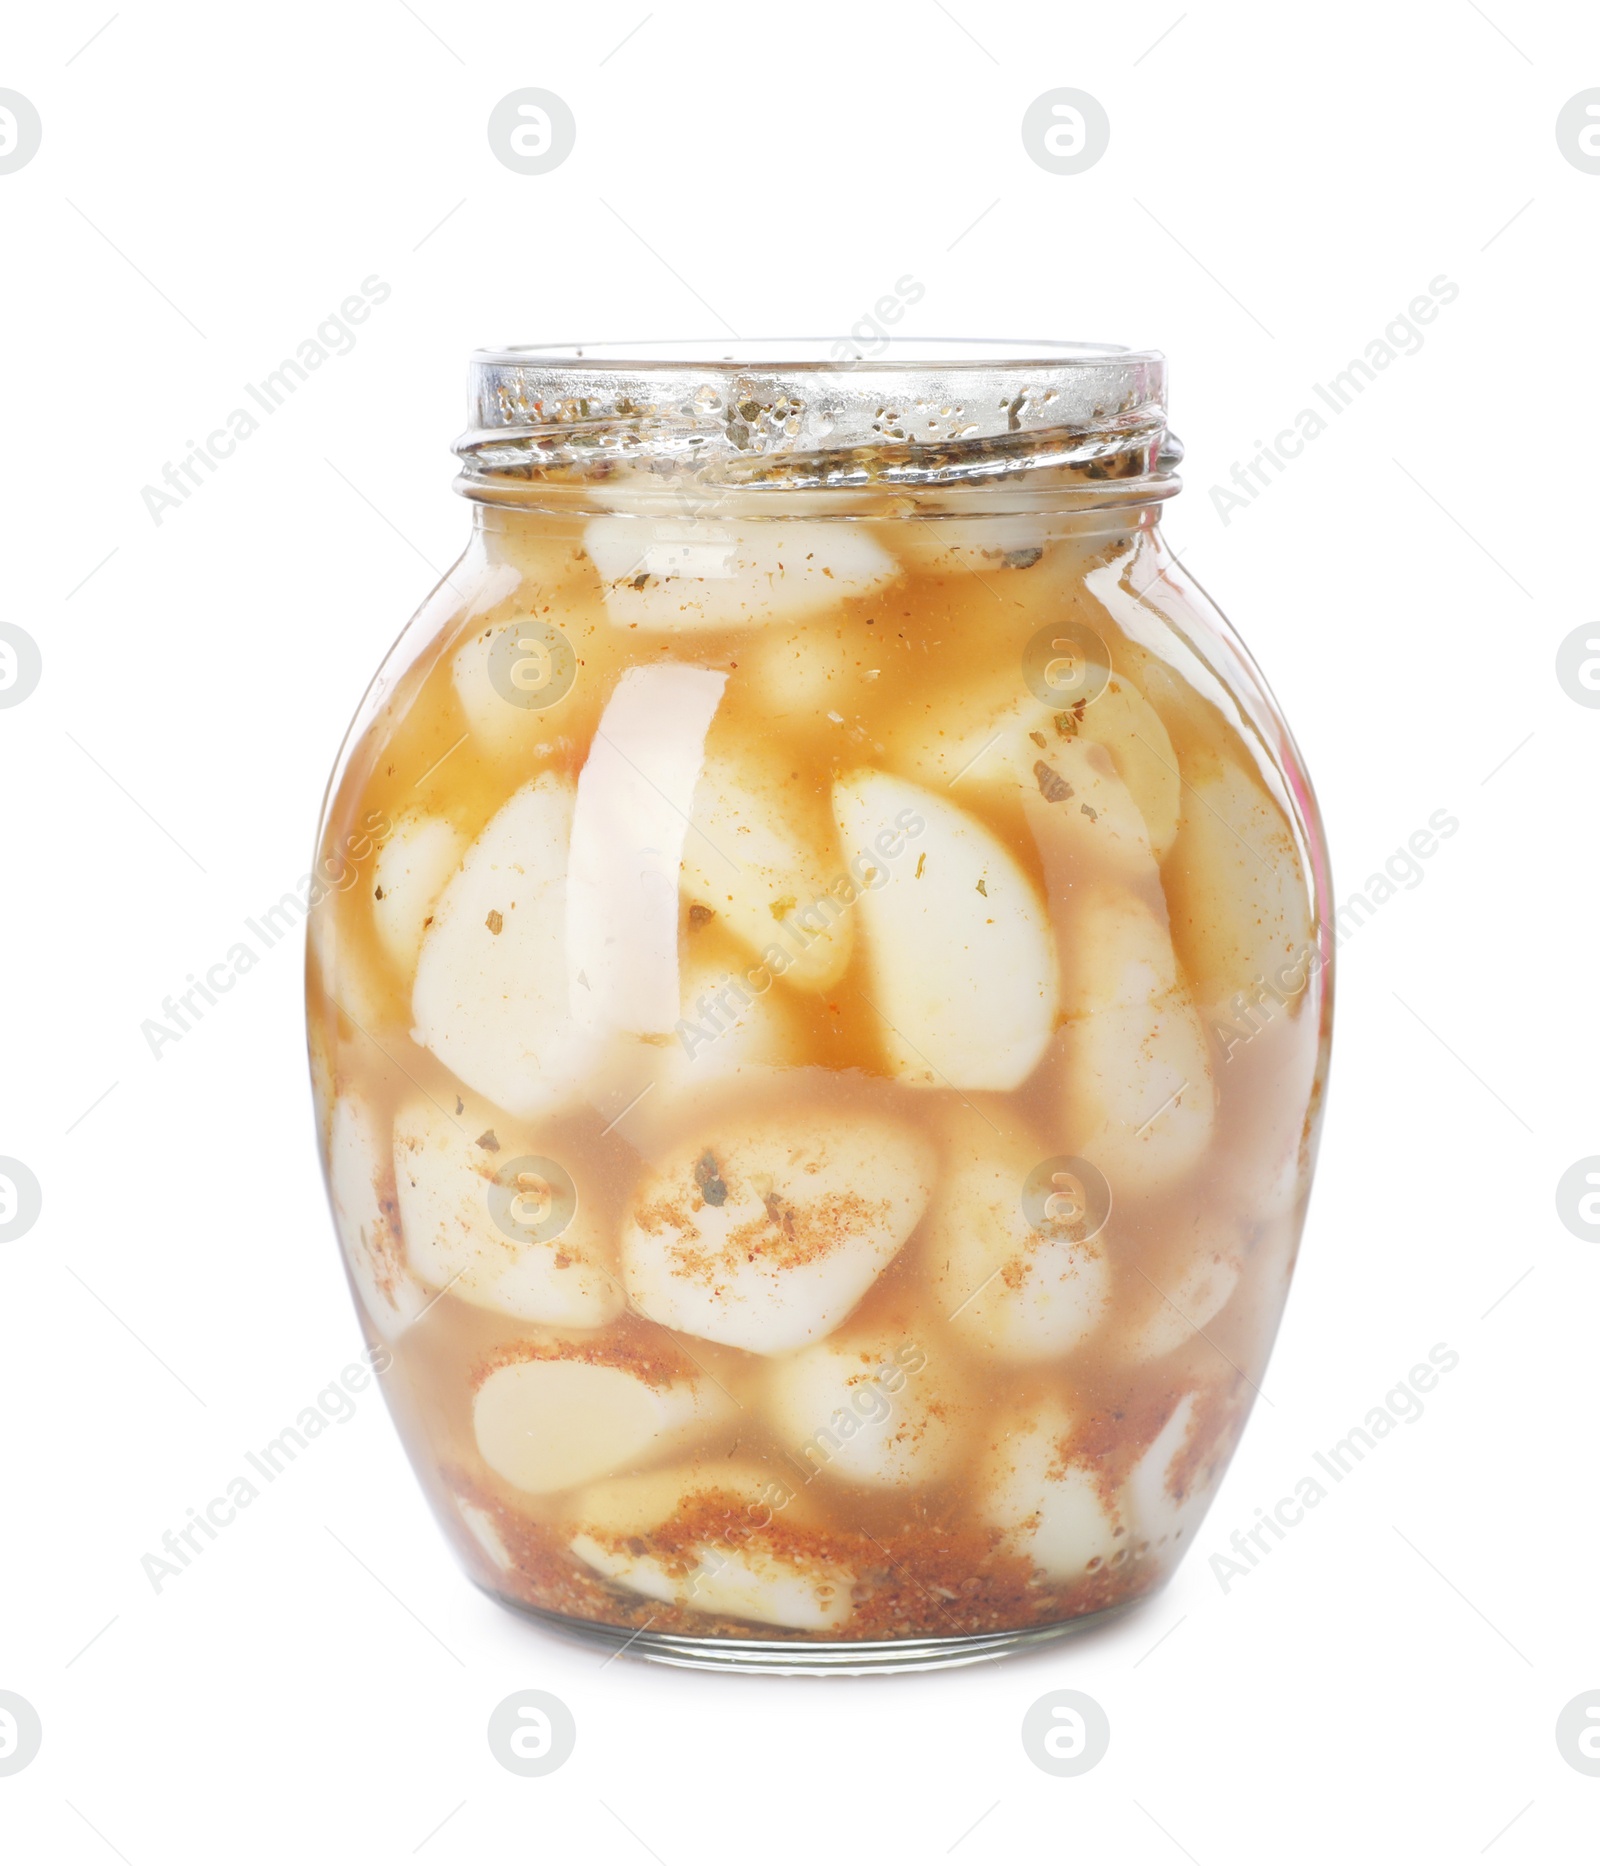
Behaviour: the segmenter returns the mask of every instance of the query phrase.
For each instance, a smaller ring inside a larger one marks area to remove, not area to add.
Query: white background
[[[42,644],[42,685],[0,720],[7,888],[0,1147],[39,1175],[43,1218],[0,1252],[0,1684],[38,1706],[45,1747],[0,1789],[0,1850],[17,1862],[385,1861],[805,1859],[822,1846],[880,1860],[1115,1857],[1152,1866],[1289,1859],[1560,1861],[1591,1857],[1600,1793],[1555,1747],[1560,1707],[1600,1685],[1594,1594],[1593,1342],[1600,1259],[1557,1218],[1556,1180],[1599,1145],[1593,957],[1597,714],[1557,685],[1556,646],[1595,613],[1594,315],[1600,182],[1561,157],[1557,110],[1600,77],[1600,17],[1575,3],[1445,0],[1122,4],[614,4],[128,4],[72,4],[10,11],[0,73],[43,117],[39,156],[0,182],[2,616]],[[220,1490],[360,1349],[316,1166],[301,1036],[299,943],[286,942],[158,1063],[138,1027],[303,873],[327,768],[366,681],[468,526],[448,487],[468,349],[504,340],[842,333],[907,273],[927,288],[902,332],[1113,339],[1165,349],[1189,464],[1167,530],[1263,663],[1318,782],[1342,900],[1441,808],[1461,828],[1343,949],[1330,1112],[1301,1269],[1257,1415],[1187,1564],[1167,1591],[1110,1629],[1024,1660],[938,1675],[822,1682],[718,1677],[601,1660],[512,1619],[466,1585],[431,1521],[374,1393],[158,1595],[139,1558]],[[393,292],[339,355],[159,527],[140,494],[371,273]],[[1208,494],[1441,273],[1460,296],[1282,478],[1224,526]],[[1207,1563],[1441,1341],[1461,1357],[1427,1404],[1226,1593]],[[491,1707],[525,1685],[559,1693],[579,1723],[573,1760],[542,1781],[505,1773],[484,1741]],[[1109,1756],[1074,1781],[1042,1774],[1018,1741],[1024,1710],[1058,1685],[1091,1692],[1112,1720]],[[491,106],[525,84],[557,91],[577,116],[576,153],[545,177],[509,173],[485,140]],[[1110,153],[1085,175],[1048,175],[1021,145],[1026,105],[1059,84],[1091,91],[1111,116]]]

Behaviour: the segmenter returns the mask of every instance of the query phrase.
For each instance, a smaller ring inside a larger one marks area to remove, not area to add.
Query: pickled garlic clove
[[[1172,1222],[1189,1224],[1187,1236],[1155,1256],[1148,1267],[1129,1262],[1118,1299],[1116,1331],[1125,1358],[1135,1363],[1152,1361],[1196,1342],[1232,1300],[1244,1270],[1243,1230],[1239,1224],[1202,1212],[1190,1218],[1186,1212]]]
[[[1063,939],[1068,955],[1064,993],[1063,1069],[1065,1130],[1071,1152],[1090,1159],[1111,1184],[1114,1196],[1152,1194],[1174,1184],[1193,1168],[1209,1145],[1215,1125],[1215,1095],[1211,1059],[1204,1028],[1179,977],[1168,933],[1151,909],[1133,894],[1103,885],[1078,891]]]
[[[1215,1446],[1196,1448],[1194,1442],[1202,1423],[1198,1396],[1191,1391],[1178,1401],[1153,1441],[1142,1454],[1126,1481],[1122,1497],[1137,1545],[1157,1548],[1191,1534],[1203,1517],[1223,1468]]]
[[[641,1045],[615,1058],[616,1066],[598,1074],[592,1105],[619,1141],[652,1160],[688,1133],[718,1119],[729,1106],[748,1107],[745,1096],[793,1092],[798,1072],[826,1080],[824,1072],[805,1068],[809,1045],[793,996],[775,990],[770,971],[755,965],[732,941],[707,928],[695,932],[691,922],[683,958],[681,1016],[671,1036]]]
[[[308,1012],[307,1023],[308,1055],[319,1138],[325,1154],[331,1149],[332,1118],[336,1104],[336,1079],[331,1044],[334,1033],[332,1017]]]
[[[1160,882],[1145,822],[1103,745],[1084,739],[1058,739],[1039,748],[1030,736],[1016,754],[1025,818],[1042,856],[1053,899],[1060,900],[1088,880],[1116,878],[1156,894]]]
[[[806,618],[885,585],[898,575],[898,565],[862,525],[835,521],[779,522],[609,515],[590,520],[584,531],[584,544],[601,577],[607,613],[618,626],[685,632],[761,626]]]
[[[922,1259],[938,1309],[967,1345],[1004,1363],[1026,1363],[1069,1354],[1098,1331],[1108,1313],[1113,1282],[1102,1212],[1075,1218],[1073,1207],[1054,1203],[1048,1187],[1030,1201],[1027,1190],[1050,1150],[1012,1128],[998,1133],[987,1118],[970,1117],[956,1124],[941,1152],[947,1163],[923,1230]]]
[[[516,1176],[509,1171],[520,1160],[544,1161],[551,1149],[495,1120],[494,1111],[477,1108],[455,1117],[419,1095],[401,1107],[394,1121],[394,1174],[407,1259],[413,1272],[436,1290],[444,1290],[477,1307],[529,1321],[578,1328],[600,1327],[620,1313],[624,1305],[608,1234],[586,1198],[557,1172],[546,1177],[536,1165]]]
[[[414,812],[398,818],[378,853],[373,873],[372,906],[374,928],[380,944],[397,971],[409,981],[420,949],[426,923],[443,889],[458,868],[465,843],[464,835],[447,818]]]
[[[681,1014],[672,1042],[661,1051],[660,1087],[675,1097],[722,1081],[730,1075],[798,1067],[806,1060],[804,1033],[792,1002],[774,988],[770,969],[753,965],[732,941],[711,933],[689,935],[689,954],[683,964]]]
[[[473,1429],[478,1450],[489,1468],[515,1488],[536,1495],[594,1482],[625,1467],[656,1461],[682,1450],[735,1410],[735,1402],[691,1368],[683,1378],[653,1377],[654,1371],[619,1356],[609,1363],[588,1343],[555,1343],[493,1369],[478,1386],[473,1403]]]
[[[577,785],[566,899],[566,944],[570,967],[571,1015],[579,1026],[594,1033],[665,1034],[673,1031],[680,1014],[679,957],[679,875],[704,760],[704,740],[727,679],[726,674],[675,662],[628,669],[608,701]]]
[[[624,664],[626,646],[604,620],[597,601],[586,608],[565,591],[540,601],[536,612],[480,623],[458,648],[451,661],[452,684],[476,749],[499,763],[531,768],[591,732],[605,695]]]
[[[573,1553],[599,1574],[645,1597],[711,1614],[816,1633],[838,1629],[851,1618],[855,1571],[808,1548],[798,1531],[804,1521],[804,1501],[782,1475],[754,1463],[719,1460],[601,1485],[579,1494],[570,1513]]]
[[[392,1022],[397,1011],[387,981],[355,957],[358,942],[352,937],[353,929],[341,916],[357,911],[344,893],[330,891],[312,905],[306,917],[307,943],[315,975],[330,1004],[360,1031],[371,1033]]]
[[[949,1474],[966,1438],[968,1405],[950,1366],[929,1370],[929,1351],[902,1330],[849,1328],[773,1364],[766,1386],[765,1411],[778,1439],[798,1467],[846,1483],[882,1488],[905,1488],[936,1483]]]
[[[739,648],[739,681],[733,695],[766,730],[836,736],[858,731],[864,718],[870,723],[891,706],[896,650],[880,640],[877,625],[841,619],[832,625],[814,621],[797,628],[770,628]]]
[[[889,758],[899,768],[940,791],[948,787],[967,794],[1037,788],[1036,762],[1052,762],[1063,747],[1084,743],[1103,747],[1142,821],[1146,839],[1158,861],[1164,857],[1177,831],[1181,783],[1178,760],[1160,716],[1126,676],[1111,670],[1095,699],[1063,709],[1051,707],[1028,689],[1020,666],[911,703],[886,737]]]
[[[782,1354],[824,1336],[845,1319],[900,1248],[922,1213],[936,1173],[932,1147],[913,1131],[877,1116],[808,1114],[799,1109],[782,1115],[728,1121],[676,1150],[638,1185],[622,1236],[623,1279],[633,1308],[670,1328],[762,1354]]]
[[[712,908],[721,924],[756,957],[770,957],[772,970],[802,989],[823,989],[839,980],[848,965],[852,946],[852,913],[842,897],[859,892],[846,875],[831,817],[795,783],[789,758],[750,752],[709,755],[694,795],[692,823],[683,844],[681,887],[692,905]]]
[[[1159,714],[1125,675],[1113,671],[1104,689],[1077,717],[1078,737],[1105,747],[1144,822],[1147,838],[1157,861],[1164,859],[1176,835],[1180,812],[1181,778],[1177,754]]]
[[[890,1070],[901,1080],[920,1087],[1009,1090],[1021,1084],[1037,1065],[1054,1029],[1059,1000],[1054,945],[1046,912],[1032,884],[996,836],[968,813],[925,789],[879,771],[861,770],[834,784],[834,810],[853,875],[863,884],[857,907],[866,946],[871,999],[882,1023],[881,1038]]]
[[[1321,1089],[1318,1079],[1322,1042],[1315,1001],[1303,995],[1284,1006],[1265,996],[1256,1000],[1247,1018],[1228,1006],[1210,1020],[1212,1041],[1221,1058],[1217,1072],[1235,1110],[1230,1143],[1218,1160],[1214,1177],[1231,1208],[1265,1221],[1289,1214],[1300,1204],[1309,1175]]]
[[[479,509],[476,541],[489,568],[492,590],[498,585],[497,573],[508,565],[516,575],[515,586],[524,596],[584,577],[589,568],[579,537],[555,532],[545,514],[529,515],[503,508],[484,507]]]
[[[1032,569],[1038,565],[1049,544],[1049,521],[1030,514],[1001,514],[970,517],[951,513],[923,517],[910,516],[883,524],[878,535],[902,562],[924,573],[947,576],[959,572],[995,575],[1001,572]]]
[[[1189,771],[1178,837],[1163,871],[1174,941],[1208,1017],[1226,1020],[1271,992],[1291,1000],[1304,987],[1313,946],[1310,901],[1295,842],[1285,816],[1240,763],[1219,757],[1209,770]]]
[[[481,1506],[459,1496],[455,1500],[457,1511],[473,1541],[487,1557],[494,1568],[502,1574],[510,1574],[516,1565],[492,1514]]]
[[[1068,1582],[1124,1555],[1129,1545],[1114,1504],[1108,1500],[1103,1479],[1091,1464],[1073,1453],[1076,1422],[1064,1406],[1053,1400],[1038,1404],[984,1456],[978,1479],[979,1510],[985,1519],[1001,1531],[1007,1550],[1028,1559],[1051,1580]]]
[[[387,1341],[397,1340],[428,1305],[430,1295],[409,1269],[398,1221],[389,1147],[378,1116],[359,1095],[347,1091],[334,1103],[329,1148],[329,1190],[336,1225],[350,1273],[363,1306],[377,1333]]]
[[[548,772],[519,789],[482,830],[438,902],[421,946],[412,997],[414,1036],[465,1084],[514,1116],[528,1119],[574,1099],[585,1073],[589,1053],[570,1017],[567,957],[567,859],[573,807],[572,788]]]

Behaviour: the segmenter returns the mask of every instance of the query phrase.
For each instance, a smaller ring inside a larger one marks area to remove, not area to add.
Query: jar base
[[[1011,1656],[1102,1626],[1149,1600],[1148,1594],[1061,1622],[966,1636],[935,1636],[876,1641],[815,1641],[700,1637],[620,1627],[574,1618],[537,1608],[474,1581],[489,1598],[523,1618],[593,1649],[684,1668],[790,1676],[844,1676],[948,1669]]]

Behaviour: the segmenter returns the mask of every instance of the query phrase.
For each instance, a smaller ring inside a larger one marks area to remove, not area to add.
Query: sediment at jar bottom
[[[485,538],[467,615],[441,634],[355,748],[333,800],[324,848],[351,848],[353,825],[379,824],[356,878],[313,910],[309,1010],[334,1213],[361,1312],[391,1348],[390,1403],[442,1522],[477,1580],[513,1601],[578,1620],[712,1637],[831,1641],[954,1637],[1055,1624],[1131,1601],[1161,1583],[1192,1539],[1256,1394],[1294,1260],[1319,1111],[1326,974],[1315,956],[1305,839],[1263,743],[1186,682],[1155,611],[1136,645],[1086,589],[1091,568],[1137,589],[1150,536],[1038,517],[896,525],[616,514],[581,522],[503,515]]]

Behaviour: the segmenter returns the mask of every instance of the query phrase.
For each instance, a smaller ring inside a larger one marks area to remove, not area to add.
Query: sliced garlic
[[[566,900],[566,935],[572,1015],[579,1027],[595,1033],[671,1033],[679,1017],[679,880],[688,828],[704,760],[705,737],[728,676],[676,662],[629,668],[608,700],[576,789]]]
[[[622,1237],[623,1277],[636,1310],[670,1328],[767,1355],[786,1352],[827,1334],[846,1317],[899,1249],[921,1215],[935,1174],[932,1148],[911,1130],[878,1116],[794,1112],[782,1115],[737,1118],[679,1148],[637,1187]]]
[[[896,563],[863,525],[836,521],[780,522],[610,515],[592,519],[583,532],[585,547],[601,577],[607,611],[615,625],[682,632],[751,627],[803,619],[891,582],[899,572]]]
[[[436,1290],[446,1290],[475,1306],[528,1321],[578,1328],[596,1328],[615,1318],[624,1306],[620,1282],[614,1273],[613,1250],[601,1216],[569,1180],[532,1168],[515,1181],[506,1175],[519,1159],[545,1160],[547,1151],[525,1134],[485,1125],[493,1113],[480,1107],[454,1116],[425,1096],[415,1096],[400,1109],[394,1121],[394,1168],[401,1223],[411,1269]]]
[[[1054,945],[1047,917],[1033,885],[995,835],[975,818],[932,792],[882,772],[863,769],[835,783],[833,805],[852,873],[863,885],[857,907],[866,943],[871,997],[882,1022],[882,1040],[892,1074],[922,1088],[1014,1089],[1033,1071],[1051,1037],[1059,1004]]]

